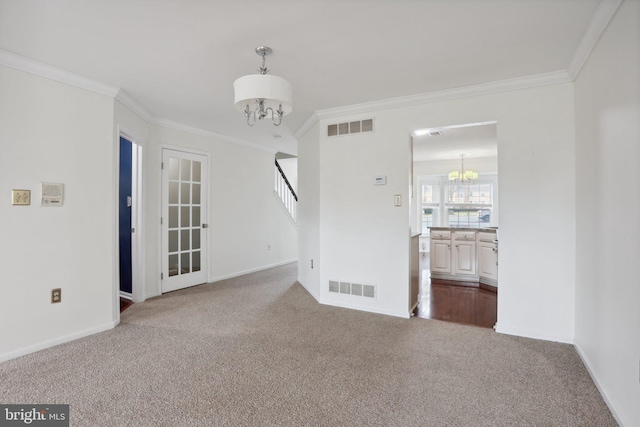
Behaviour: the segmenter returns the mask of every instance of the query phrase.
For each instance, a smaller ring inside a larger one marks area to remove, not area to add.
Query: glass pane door
[[[206,157],[190,153],[168,150],[164,150],[163,155],[163,236],[163,280],[162,291],[165,292],[205,282],[207,277],[203,272],[203,264],[205,248],[203,244],[205,231],[203,227],[206,203]]]

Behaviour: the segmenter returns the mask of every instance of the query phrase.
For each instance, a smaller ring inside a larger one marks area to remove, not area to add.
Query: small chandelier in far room
[[[289,114],[292,110],[292,85],[286,80],[279,77],[267,75],[268,70],[265,65],[265,57],[272,53],[272,48],[261,46],[255,49],[257,54],[262,57],[262,67],[258,70],[260,74],[247,75],[239,78],[234,82],[234,105],[237,111],[244,113],[248,126],[254,126],[257,120],[261,120],[271,114],[273,125],[280,126],[283,116]]]
[[[453,171],[448,174],[448,180],[463,183],[470,183],[474,181],[478,178],[478,173],[470,170],[465,171],[464,166],[464,154],[460,154],[461,158],[461,171]]]

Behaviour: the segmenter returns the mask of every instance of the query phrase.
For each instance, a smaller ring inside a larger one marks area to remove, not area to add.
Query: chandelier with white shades
[[[272,53],[272,49],[265,46],[259,46],[255,50],[258,55],[262,57],[262,65],[258,70],[260,74],[247,75],[239,78],[233,83],[234,89],[234,106],[237,111],[244,113],[248,126],[254,126],[257,120],[261,120],[270,115],[274,126],[280,126],[283,117],[292,111],[292,86],[286,79],[266,74],[270,71],[265,67],[265,57]]]

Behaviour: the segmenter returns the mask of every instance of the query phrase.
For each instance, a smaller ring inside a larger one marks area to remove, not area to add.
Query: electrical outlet
[[[12,189],[12,205],[30,205],[30,190],[18,190],[14,189],[13,191]]]
[[[52,289],[51,294],[51,303],[60,303],[61,301],[61,288],[55,288],[57,289]]]

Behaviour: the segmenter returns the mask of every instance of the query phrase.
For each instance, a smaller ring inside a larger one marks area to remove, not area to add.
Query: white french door
[[[207,223],[207,192],[208,174],[206,156],[186,152],[164,149],[163,154],[162,185],[162,282],[161,289],[163,293],[203,283],[207,281]]]

